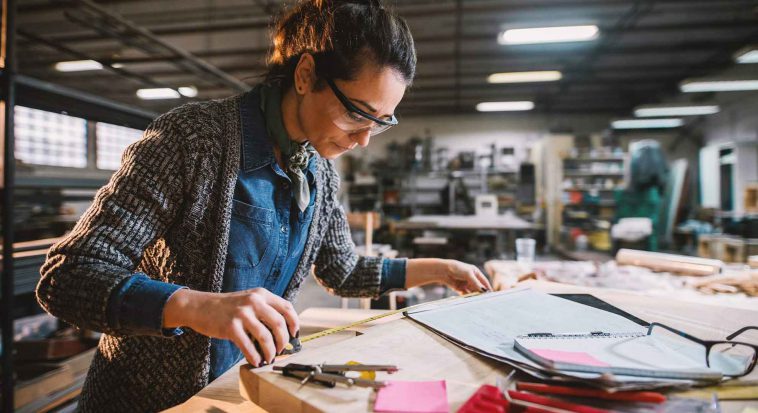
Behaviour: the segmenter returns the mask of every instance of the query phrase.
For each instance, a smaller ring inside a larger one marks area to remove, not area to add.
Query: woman
[[[39,303],[50,313],[79,327],[104,332],[84,386],[79,407],[84,411],[155,411],[179,404],[244,357],[249,363],[260,366],[271,362],[300,327],[291,303],[314,263],[317,280],[335,295],[373,298],[389,290],[439,282],[462,292],[489,290],[489,283],[476,267],[455,261],[431,259],[393,260],[355,255],[344,212],[336,199],[340,180],[331,161],[397,123],[393,112],[414,76],[416,59],[412,37],[405,22],[374,1],[305,0],[284,15],[276,27],[267,80],[249,92],[228,99],[183,105],[154,120],[139,141],[126,149],[121,167],[99,194],[68,237],[50,249],[37,291]]]

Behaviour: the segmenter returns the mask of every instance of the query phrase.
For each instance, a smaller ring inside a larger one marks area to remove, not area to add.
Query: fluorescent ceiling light
[[[662,118],[658,119],[639,119],[617,120],[612,122],[612,127],[615,129],[639,129],[662,128],[675,128],[683,125],[683,120],[678,118]]]
[[[758,79],[749,79],[745,80],[691,80],[685,81],[680,84],[680,88],[682,92],[713,92],[736,91],[758,90]]]
[[[145,100],[170,99],[175,99],[181,97],[180,93],[176,90],[171,88],[149,88],[147,89],[139,89],[136,93],[139,98]]]
[[[476,105],[476,110],[482,112],[505,111],[528,111],[534,109],[534,103],[530,101],[504,101],[500,102],[483,102]]]
[[[583,25],[579,26],[546,27],[540,28],[511,29],[501,32],[498,38],[498,43],[506,45],[545,43],[587,41],[597,38],[599,31],[597,26],[593,25]]]
[[[180,94],[186,97],[192,98],[197,96],[198,92],[197,88],[194,86],[188,86],[184,87],[179,87],[178,90]]]
[[[512,72],[494,73],[488,77],[488,83],[518,83],[541,82],[559,81],[562,77],[561,71],[527,71],[525,72]]]
[[[104,67],[99,62],[92,60],[79,60],[75,61],[65,61],[56,63],[54,67],[57,71],[66,72],[86,71],[95,70],[100,70]]]
[[[749,64],[758,63],[758,47],[754,47],[748,48],[742,50],[736,54],[735,59],[737,63],[744,64]]]
[[[677,116],[688,116],[707,115],[714,114],[719,112],[719,106],[715,105],[646,105],[635,108],[635,116],[640,117],[654,117]]]

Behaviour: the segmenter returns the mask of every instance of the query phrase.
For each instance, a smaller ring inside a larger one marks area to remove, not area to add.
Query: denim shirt
[[[314,210],[316,161],[311,157],[305,172],[310,191],[310,203],[302,213],[296,205],[291,186],[291,180],[278,164],[274,154],[272,140],[268,135],[263,114],[255,93],[248,93],[242,98],[241,113],[243,132],[241,168],[235,187],[227,257],[222,287],[222,292],[231,292],[260,287],[280,296],[284,293],[301,257]],[[213,338],[211,342],[210,380],[215,379],[242,359],[243,355],[233,341]]]
[[[234,194],[227,256],[221,292],[231,292],[262,287],[280,296],[285,292],[301,257],[312,218],[315,195],[316,162],[311,158],[306,171],[306,175],[311,191],[310,205],[302,213],[297,206],[290,185],[290,179],[277,163],[274,154],[272,140],[267,134],[264,114],[260,108],[260,99],[256,88],[243,95],[240,107],[242,126],[241,163]],[[141,273],[136,273],[116,288],[110,297],[107,310],[108,321],[115,325],[126,324],[152,335],[158,330],[166,337],[183,333],[180,329],[164,329],[162,325],[163,307],[173,293],[185,287],[152,279]],[[211,342],[210,382],[242,359],[242,353],[231,341],[213,338]],[[406,259],[384,259],[381,284],[382,292],[405,287]]]

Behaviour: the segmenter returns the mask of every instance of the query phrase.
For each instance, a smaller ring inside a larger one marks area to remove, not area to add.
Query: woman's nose
[[[357,144],[364,148],[368,145],[370,138],[370,134],[371,136],[370,130],[366,130],[353,134],[351,137]]]

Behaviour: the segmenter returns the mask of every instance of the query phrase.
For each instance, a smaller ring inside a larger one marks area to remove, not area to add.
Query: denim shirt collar
[[[259,85],[242,95],[240,103],[241,132],[242,136],[241,164],[244,172],[250,172],[267,165],[276,164],[272,140],[268,135],[264,114],[261,109]],[[309,183],[313,184],[316,172],[316,158],[320,155],[316,154],[309,161],[306,173]]]

